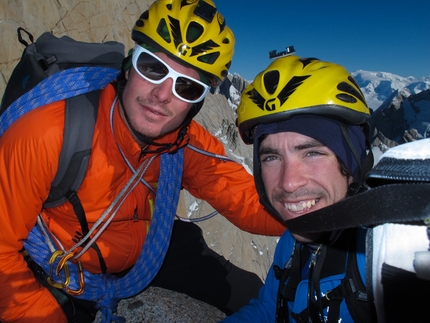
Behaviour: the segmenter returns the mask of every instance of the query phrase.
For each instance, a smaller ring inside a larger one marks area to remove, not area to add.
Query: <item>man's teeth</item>
[[[305,209],[309,210],[311,207],[315,205],[316,201],[317,200],[309,200],[307,201],[302,201],[298,203],[284,203],[285,207],[287,210],[296,212],[297,211],[302,211]]]

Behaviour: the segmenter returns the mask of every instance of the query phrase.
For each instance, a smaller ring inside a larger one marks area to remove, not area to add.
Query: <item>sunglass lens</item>
[[[204,92],[204,90],[205,90],[203,86],[189,79],[182,77],[178,77],[175,84],[175,89],[178,95],[188,100],[195,100],[199,98]]]
[[[140,73],[149,79],[157,81],[165,77],[168,73],[167,67],[155,58],[145,53],[141,53],[137,61],[137,67]]]

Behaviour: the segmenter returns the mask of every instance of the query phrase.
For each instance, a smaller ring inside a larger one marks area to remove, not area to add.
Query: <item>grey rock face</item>
[[[372,142],[373,146],[379,147],[383,151],[400,144],[411,141],[430,137],[430,90],[426,90],[417,94],[409,95],[403,91],[397,91],[377,109],[371,118],[371,126]]]
[[[225,318],[225,314],[214,307],[202,302],[193,299],[183,294],[155,287],[150,287],[142,293],[130,299],[122,300],[119,304],[116,315],[124,317],[127,323],[195,323],[202,323],[217,322]],[[98,312],[95,323],[101,322],[101,316]]]

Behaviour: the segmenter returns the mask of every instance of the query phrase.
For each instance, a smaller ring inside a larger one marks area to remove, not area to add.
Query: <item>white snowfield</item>
[[[410,142],[396,146],[390,149],[380,156],[379,161],[384,158],[409,159],[415,160],[422,159],[430,159],[430,138],[426,138],[428,139],[423,139],[415,141]]]

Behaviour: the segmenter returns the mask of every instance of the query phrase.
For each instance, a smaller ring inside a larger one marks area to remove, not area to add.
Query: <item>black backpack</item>
[[[115,80],[119,74],[124,56],[124,45],[114,41],[102,43],[88,43],[76,41],[69,37],[65,36],[58,38],[48,32],[44,33],[34,42],[32,35],[22,28],[18,28],[18,39],[25,47],[21,58],[13,71],[5,89],[0,108],[0,137],[11,124],[24,114],[42,105],[64,99],[66,100],[64,135],[63,146],[60,154],[58,171],[52,183],[49,196],[44,204],[45,208],[57,206],[69,200],[73,206],[81,225],[84,235],[89,231],[84,211],[76,194],[85,176],[91,150],[94,127],[96,121],[99,95],[101,90],[109,83]],[[27,33],[30,44],[23,39],[22,33]],[[76,83],[73,87],[69,86],[72,82]]]

